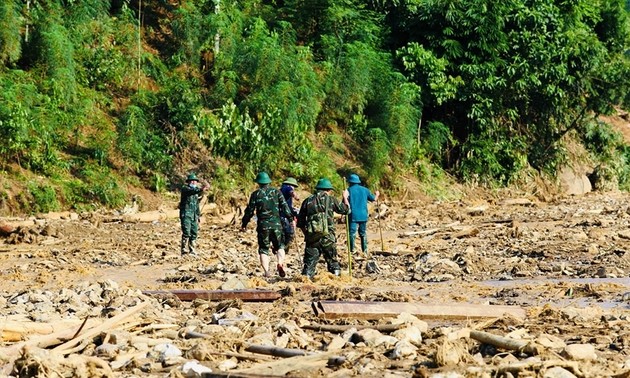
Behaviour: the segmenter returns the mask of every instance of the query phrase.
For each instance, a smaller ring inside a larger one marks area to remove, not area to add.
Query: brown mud
[[[10,321],[46,323],[90,319],[99,325],[139,304],[148,303],[130,322],[112,325],[72,347],[56,344],[23,346],[41,335],[4,332],[0,355],[0,375],[61,376],[203,376],[192,369],[210,368],[216,374],[262,374],[282,376],[467,377],[630,377],[630,348],[630,196],[617,192],[556,199],[551,202],[540,202],[530,197],[448,202],[411,201],[382,203],[379,209],[372,207],[368,226],[370,252],[382,272],[373,275],[366,271],[367,259],[356,256],[349,276],[344,221],[338,222],[338,253],[344,272],[340,278],[326,274],[323,260],[313,283],[300,276],[302,243],[292,246],[288,254],[287,277],[264,279],[258,262],[255,225],[240,233],[231,209],[217,209],[203,218],[197,256],[179,256],[179,220],[170,216],[134,223],[112,213],[37,217],[0,239],[0,331]],[[392,318],[366,321],[350,317],[334,320],[317,319],[310,303],[322,300],[401,302],[460,306],[479,304],[520,306],[528,312],[523,320],[497,313],[495,319],[406,319],[406,331],[377,335],[360,329],[340,334],[307,329],[312,323],[374,327],[397,322]],[[284,297],[272,303],[180,301],[172,297],[149,297],[140,290],[239,288],[234,283],[247,287],[281,291]],[[537,344],[536,354],[525,348],[511,350],[478,341],[469,334],[473,329]],[[262,345],[303,350],[314,355],[293,357],[296,361],[246,352],[247,345]],[[374,214],[382,215],[383,244]],[[18,224],[18,219],[4,219],[5,224]],[[338,359],[331,364],[330,353]]]

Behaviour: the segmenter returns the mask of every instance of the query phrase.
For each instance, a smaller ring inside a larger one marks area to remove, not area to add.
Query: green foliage
[[[448,154],[448,150],[457,144],[457,142],[448,126],[440,122],[429,122],[426,126],[426,128],[421,130],[421,144],[428,158],[434,162],[439,163],[443,163]]]
[[[121,207],[125,204],[127,197],[126,191],[120,186],[119,182],[110,169],[99,165],[92,161],[87,161],[80,164],[82,167],[77,173],[77,179],[65,181],[64,196],[76,209],[94,209],[100,204],[113,208]]]
[[[20,58],[21,48],[21,40],[20,31],[22,19],[19,13],[18,2],[14,0],[6,0],[0,3],[0,63],[14,63]]]
[[[388,169],[389,156],[392,149],[389,143],[387,136],[384,131],[378,128],[373,128],[369,130],[368,136],[369,146],[365,151],[362,159],[366,166],[370,182],[379,182]]]
[[[408,41],[399,47],[398,56],[408,75],[423,88],[422,94],[424,123],[437,121],[452,128],[452,134],[458,141],[451,167],[458,169],[462,177],[485,176],[504,184],[524,166],[523,157],[537,169],[552,169],[563,159],[560,139],[569,129],[580,129],[590,112],[610,113],[614,104],[622,104],[628,91],[627,59],[620,55],[618,43],[625,44],[628,31],[625,12],[619,0],[565,2],[516,0],[508,2],[492,2],[484,0],[470,0],[455,2],[437,0],[411,4],[401,4],[395,8],[397,26],[407,35]]]
[[[117,145],[122,154],[126,157],[136,173],[140,173],[145,169],[151,169],[156,171],[155,177],[159,178],[161,176],[156,172],[164,172],[169,168],[172,161],[172,158],[166,137],[162,134],[153,125],[151,118],[147,116],[142,108],[135,105],[128,107],[121,117],[120,121],[117,125]],[[159,181],[155,181],[155,188],[161,187]]]
[[[28,185],[28,190],[32,197],[33,197],[33,201],[31,207],[31,211],[38,213],[44,213],[61,210],[61,205],[57,197],[57,194],[54,188],[48,185],[44,184],[36,184],[32,183]]]
[[[48,19],[43,19],[41,23],[35,25],[35,32],[29,48],[29,58],[35,61],[39,67],[46,75],[48,80],[44,84],[46,92],[50,95],[50,99],[55,102],[55,105],[66,108],[76,99],[77,89],[74,55],[74,47],[69,37],[69,33],[63,24],[55,22],[55,17]]]

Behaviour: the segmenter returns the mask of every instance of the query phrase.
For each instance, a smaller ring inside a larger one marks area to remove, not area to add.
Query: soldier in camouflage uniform
[[[242,218],[241,231],[245,230],[247,225],[255,213],[257,218],[258,253],[265,277],[269,277],[270,251],[271,245],[277,256],[278,261],[277,266],[278,274],[282,277],[286,276],[283,265],[285,254],[283,238],[283,232],[280,217],[290,217],[292,213],[287,204],[282,194],[278,189],[270,187],[271,180],[268,174],[264,172],[260,172],[256,177],[255,182],[259,184],[259,188],[251,194],[247,207]]]
[[[304,265],[302,274],[311,278],[315,275],[317,263],[321,253],[324,257],[329,271],[339,277],[341,269],[337,258],[334,213],[343,214],[349,214],[348,192],[344,189],[343,196],[343,202],[329,194],[334,190],[329,179],[323,178],[318,181],[316,188],[316,193],[307,198],[302,204],[299,212],[297,226],[304,232],[306,245],[304,255]],[[325,212],[327,217],[328,232],[324,236],[309,234],[307,224],[307,219],[314,214],[320,212]]]
[[[204,191],[208,188],[207,182],[203,187],[199,187],[199,182],[196,175],[193,173],[188,175],[186,180],[186,184],[181,187],[181,195],[179,207],[179,212],[182,232],[181,243],[181,254],[184,255],[188,252],[192,255],[196,253],[195,248],[198,235],[198,226],[200,218],[200,208],[199,203]],[[190,249],[186,252],[186,246]]]

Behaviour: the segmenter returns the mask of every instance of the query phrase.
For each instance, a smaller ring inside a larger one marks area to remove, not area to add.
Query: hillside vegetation
[[[340,174],[356,171],[371,185],[397,191],[401,175],[414,176],[433,190],[448,179],[488,186],[509,186],[534,173],[553,174],[570,159],[568,144],[580,144],[600,177],[624,189],[630,187],[630,150],[622,137],[599,117],[630,109],[630,0],[307,0],[5,0],[0,3],[0,207],[1,213],[26,213],[70,208],[121,207],[138,188],[161,192],[174,189],[191,170],[214,181],[214,195],[240,189],[259,170],[268,170],[274,178],[291,175],[306,183],[325,175],[341,186]]]

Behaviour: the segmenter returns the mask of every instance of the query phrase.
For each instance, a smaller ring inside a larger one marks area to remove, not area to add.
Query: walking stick
[[[345,214],[346,222],[346,232],[347,240],[348,262],[348,273],[351,278],[352,276],[352,262],[351,247],[350,249],[351,243],[350,239],[349,218],[349,214]],[[344,183],[344,191],[348,189],[346,183],[345,178],[341,177]]]

